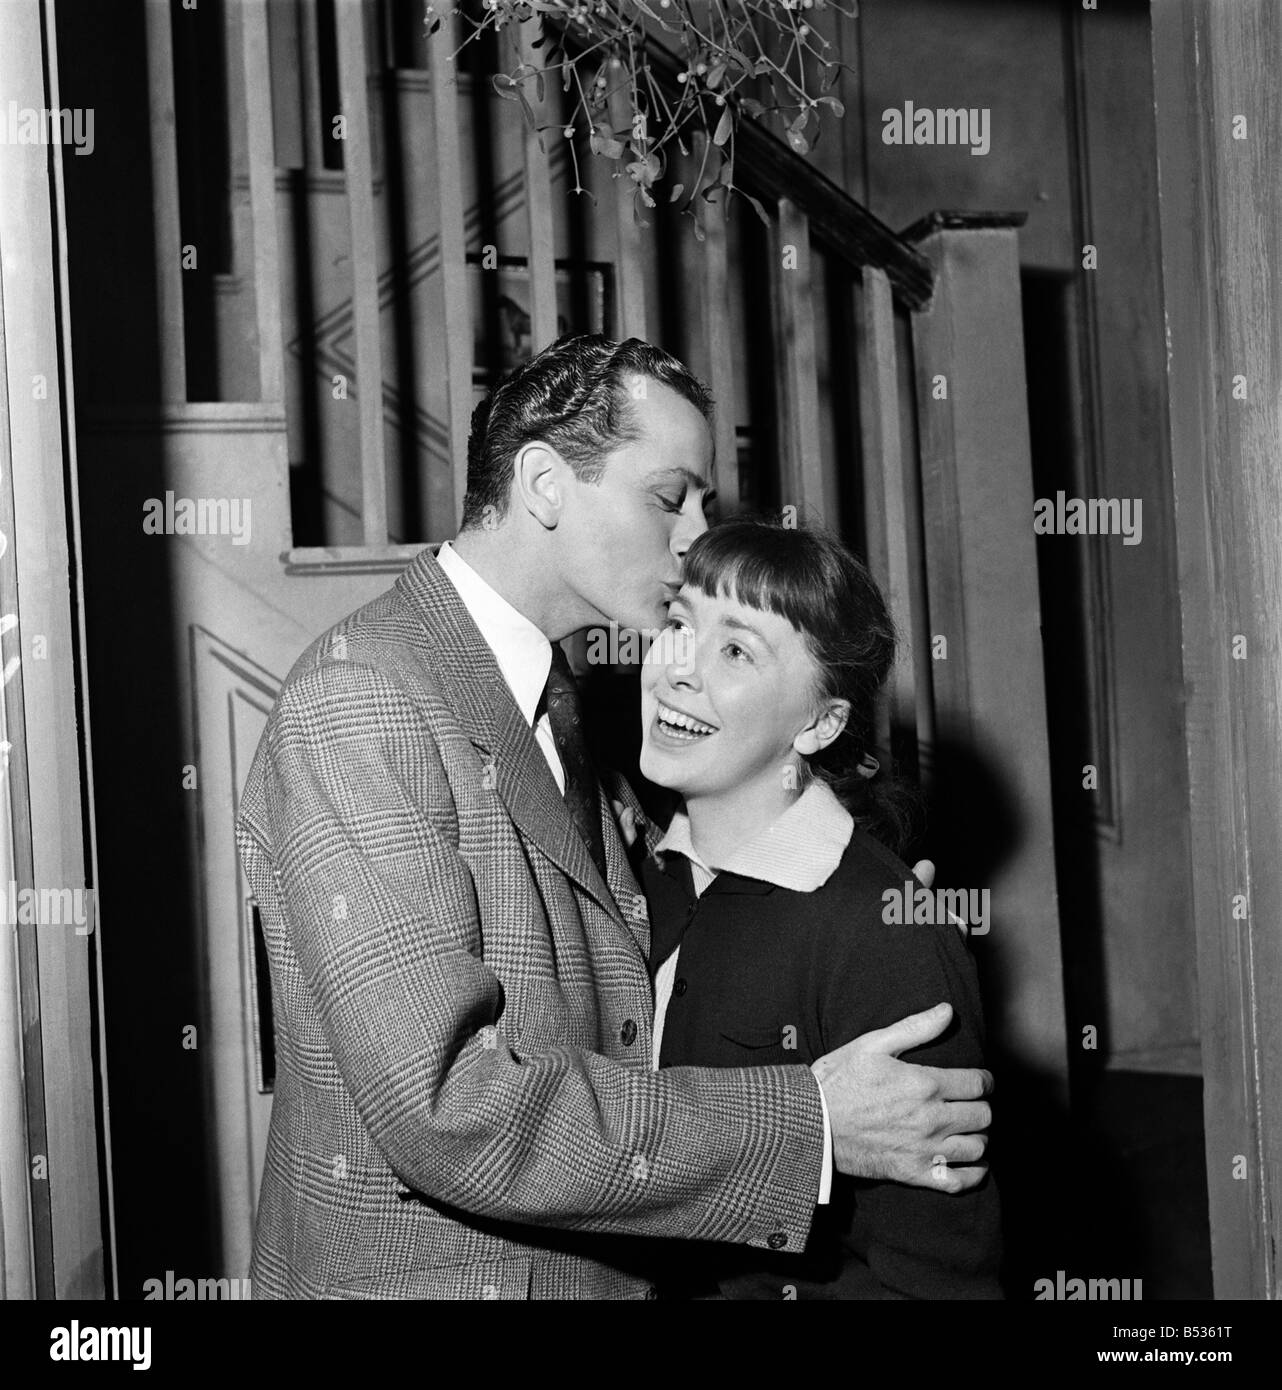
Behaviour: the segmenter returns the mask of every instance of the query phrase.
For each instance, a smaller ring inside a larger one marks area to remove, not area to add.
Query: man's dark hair
[[[540,439],[556,449],[581,479],[592,483],[600,477],[606,453],[640,436],[630,405],[637,379],[655,381],[677,392],[710,420],[712,403],[709,391],[680,361],[661,349],[634,337],[620,343],[597,334],[567,334],[509,374],[473,411],[468,448],[467,488],[462,529],[480,525],[488,507],[500,518],[508,508],[515,454],[527,443]]]

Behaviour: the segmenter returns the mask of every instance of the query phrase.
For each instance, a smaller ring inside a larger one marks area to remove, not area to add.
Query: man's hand
[[[865,1034],[815,1061],[812,1069],[821,1086],[828,1107],[837,1170],[859,1177],[891,1181],[956,1193],[979,1184],[987,1169],[979,1165],[986,1148],[991,1109],[982,1097],[992,1089],[992,1074],[980,1069],[943,1069],[900,1062],[897,1054],[926,1043],[940,1035],[952,1020],[952,1006],[944,1003],[883,1029]]]
[[[928,859],[922,859],[915,863],[912,870],[914,875],[923,886],[928,889],[932,887],[935,874],[935,867],[934,862]]]
[[[913,865],[913,873],[923,887],[930,889],[933,884],[935,873],[935,866],[932,860],[922,859]],[[966,922],[949,909],[948,914],[949,919],[959,930],[965,940],[969,940],[969,928]]]

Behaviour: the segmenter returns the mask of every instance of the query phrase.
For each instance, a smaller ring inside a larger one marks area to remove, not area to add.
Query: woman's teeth
[[[684,714],[659,704],[657,708],[658,721],[668,736],[683,741],[695,741],[715,732],[715,728]]]

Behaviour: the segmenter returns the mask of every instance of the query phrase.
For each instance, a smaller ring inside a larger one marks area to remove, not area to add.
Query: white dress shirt
[[[721,867],[724,871],[802,892],[815,891],[837,868],[853,834],[854,820],[825,782],[810,782],[799,798],[784,813],[750,841],[727,854]],[[688,816],[683,807],[678,808],[655,852],[679,851],[689,861],[695,896],[700,897],[718,873],[705,864],[693,847]],[[656,975],[652,1064],[658,1068],[667,1009],[671,1000],[680,950],[679,946],[661,964]],[[827,1102],[820,1087],[824,1126],[824,1161],[817,1204],[829,1202],[832,1174],[831,1128]]]
[[[565,776],[546,709],[536,719],[551,666],[551,643],[543,632],[499,594],[447,542],[442,544],[436,558],[492,652],[520,711],[533,730],[536,741],[547,762],[559,790],[564,794]]]

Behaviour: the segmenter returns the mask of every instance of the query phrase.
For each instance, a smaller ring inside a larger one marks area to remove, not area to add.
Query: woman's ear
[[[812,720],[793,740],[793,749],[803,756],[810,756],[828,747],[843,731],[849,718],[851,708],[849,700],[834,698],[825,702]]]
[[[561,484],[564,461],[550,445],[540,441],[530,441],[518,450],[514,460],[513,499],[547,529],[554,529],[560,518],[563,501]]]

